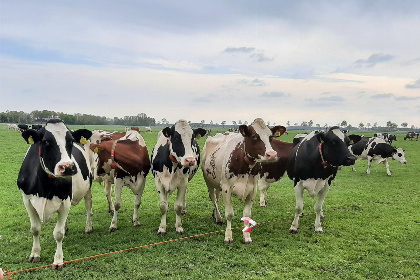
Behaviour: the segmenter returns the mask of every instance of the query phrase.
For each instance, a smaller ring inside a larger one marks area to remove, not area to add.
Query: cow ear
[[[85,139],[89,139],[92,135],[92,133],[90,130],[84,129],[80,129],[71,133],[76,142],[83,144],[83,145],[87,143],[87,140]]]
[[[206,134],[206,130],[205,130],[202,128],[196,128],[198,129],[194,129],[193,132],[195,138],[198,139],[205,135]]]
[[[278,137],[279,137],[285,133],[286,132],[286,128],[283,126],[276,126],[272,128],[271,129],[273,136]]]
[[[325,134],[322,132],[320,132],[316,134],[316,136],[318,140],[320,143],[324,143],[325,139]]]
[[[39,141],[40,141],[41,138],[36,130],[30,129],[23,132],[22,131],[22,136],[26,141],[29,144],[33,144]]]
[[[248,128],[249,127],[245,125],[241,125],[240,127],[239,125],[239,130],[241,134],[245,137],[246,136],[249,134]]]
[[[171,129],[169,127],[165,127],[162,131],[163,135],[168,138],[170,137],[170,135]]]

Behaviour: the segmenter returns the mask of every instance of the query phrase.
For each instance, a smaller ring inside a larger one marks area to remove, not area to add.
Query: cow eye
[[[47,140],[43,140],[42,143],[44,146],[49,146],[50,144],[51,143]]]

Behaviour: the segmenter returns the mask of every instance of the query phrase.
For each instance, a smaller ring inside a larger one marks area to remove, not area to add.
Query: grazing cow
[[[404,138],[404,140],[411,139],[409,140],[416,139],[418,142],[419,138],[419,133],[413,132],[408,132]]]
[[[197,171],[200,163],[200,150],[195,138],[205,135],[205,129],[199,128],[192,130],[187,121],[183,120],[179,120],[171,127],[167,127],[158,133],[158,139],[151,156],[152,168],[156,189],[160,199],[161,221],[158,231],[158,235],[166,235],[166,216],[169,206],[168,196],[177,190],[177,197],[174,206],[176,214],[176,231],[179,235],[184,233],[180,216],[186,213],[186,194],[189,181],[193,178]]]
[[[21,131],[22,132],[28,130],[29,129],[28,125],[24,124],[20,124],[18,125],[19,131]]]
[[[296,197],[296,210],[295,217],[290,229],[290,233],[297,233],[299,221],[299,218],[303,211],[303,199],[305,188],[313,199],[317,195],[317,200],[314,207],[316,212],[315,225],[315,232],[323,232],[320,219],[323,215],[323,203],[331,184],[335,177],[339,166],[343,165],[348,166],[354,164],[356,158],[348,151],[349,139],[338,127],[333,127],[327,132],[312,132],[305,137],[299,144],[294,147],[290,156],[287,169],[288,176],[294,182],[294,186]]]
[[[365,137],[358,142],[348,147],[350,151],[357,159],[368,160],[367,174],[370,174],[370,169],[372,161],[375,160],[378,164],[382,162],[385,164],[387,171],[388,176],[392,175],[389,169],[389,164],[387,158],[391,158],[398,161],[403,164],[406,164],[407,162],[405,158],[405,151],[401,148],[395,148],[390,145],[386,143],[384,139],[377,137],[371,138]],[[355,171],[354,165],[352,170]]]
[[[254,168],[257,169],[260,175],[260,179],[258,181],[258,185],[260,192],[260,206],[263,207],[267,206],[267,192],[270,184],[281,180],[287,168],[287,162],[292,150],[294,146],[294,143],[289,143],[273,139],[271,143],[272,147],[277,153],[278,160],[273,162],[258,162]],[[282,129],[287,130],[283,126]]]
[[[67,218],[71,205],[76,205],[84,197],[87,214],[87,219],[85,232],[89,234],[92,230],[91,219],[92,204],[91,192],[92,175],[89,168],[90,164],[83,148],[79,143],[84,139],[89,138],[92,133],[85,129],[76,131],[71,133],[61,120],[52,119],[48,121],[45,127],[39,130],[27,130],[22,133],[22,137],[31,145],[26,154],[17,179],[17,184],[23,195],[23,200],[31,221],[31,231],[33,235],[33,247],[29,258],[29,262],[39,262],[41,249],[39,239],[41,228],[41,224],[50,221],[54,213],[58,213],[57,223],[53,232],[57,245],[53,264],[57,269],[61,269],[63,260],[62,241],[64,237]]]
[[[223,220],[220,213],[218,204],[221,192],[224,201],[227,224],[225,235],[225,242],[229,243],[233,242],[232,231],[232,222],[234,215],[233,205],[231,201],[232,196],[236,196],[239,200],[245,203],[243,214],[244,217],[251,217],[252,204],[257,192],[257,182],[260,177],[259,169],[255,168],[256,164],[266,162],[278,160],[277,153],[272,147],[273,137],[282,135],[286,129],[280,125],[269,129],[262,119],[258,118],[250,125],[242,125],[239,127],[240,133],[228,134],[217,134],[213,137],[209,137],[206,142],[203,152],[203,163],[202,167],[203,173],[208,189],[210,198],[214,204],[213,217],[218,224],[222,224]],[[246,244],[253,243],[249,232],[244,232],[243,237]]]
[[[145,127],[145,132],[149,132],[152,133],[152,131],[151,127]]]
[[[388,144],[392,145],[393,141],[397,141],[396,135],[391,135],[387,133],[384,133],[384,139]]]
[[[138,212],[141,202],[141,198],[145,187],[146,177],[150,169],[150,163],[148,151],[144,139],[137,131],[132,130],[127,132],[117,133],[119,132],[109,133],[102,131],[97,131],[92,135],[90,148],[93,152],[97,153],[97,157],[90,155],[95,159],[95,163],[92,167],[94,175],[94,179],[99,182],[103,182],[109,205],[109,210],[114,215],[108,231],[113,232],[117,230],[117,221],[118,212],[122,205],[121,193],[123,186],[128,186],[135,196],[133,220],[134,226],[141,226],[138,217]],[[111,196],[111,185],[114,184],[115,200],[115,204],[112,203]]]
[[[8,125],[8,130],[12,130],[19,131],[19,127],[15,124],[8,124],[7,127]]]

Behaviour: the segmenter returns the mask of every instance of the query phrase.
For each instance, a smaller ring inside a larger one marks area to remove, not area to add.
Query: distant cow
[[[161,221],[158,231],[159,235],[166,235],[166,216],[169,206],[169,201],[168,197],[177,189],[177,197],[174,206],[176,214],[176,221],[175,225],[177,234],[183,234],[184,230],[182,226],[181,215],[186,214],[186,197],[188,182],[193,178],[197,171],[200,163],[200,149],[195,139],[205,135],[206,131],[201,128],[192,130],[187,121],[183,120],[179,120],[171,127],[167,127],[158,133],[158,139],[151,156],[152,168],[156,189],[160,199]]]
[[[31,231],[33,235],[33,247],[29,258],[29,262],[39,262],[41,249],[39,240],[41,229],[41,224],[50,221],[54,213],[58,213],[57,223],[54,230],[54,236],[57,246],[53,264],[57,269],[61,269],[63,260],[62,243],[65,233],[65,228],[70,206],[78,204],[80,200],[84,197],[87,216],[85,233],[92,232],[91,217],[92,205],[91,192],[92,175],[89,168],[90,164],[83,148],[79,143],[93,134],[87,130],[79,130],[71,133],[61,120],[48,120],[45,127],[39,130],[27,130],[22,133],[22,137],[31,145],[26,154],[18,175],[17,184],[23,195],[23,200],[31,221]]]
[[[103,131],[97,131],[92,135],[90,148],[93,152],[97,153],[97,157],[91,156],[95,159],[95,163],[92,168],[94,173],[94,179],[99,182],[103,182],[109,205],[109,209],[113,216],[109,229],[110,233],[116,231],[118,227],[117,222],[118,212],[122,205],[122,201],[121,194],[123,186],[128,186],[135,196],[133,220],[134,226],[140,226],[138,215],[140,204],[146,181],[146,177],[150,169],[150,163],[148,151],[143,137],[136,131],[119,132],[110,133]],[[115,204],[112,203],[111,196],[111,185],[114,184]]]
[[[8,125],[8,130],[12,130],[19,131],[19,129],[18,125],[14,124],[8,124],[7,127]]]
[[[151,134],[152,130],[151,127],[145,127],[145,132],[150,132]]]
[[[390,145],[386,143],[384,139],[377,137],[372,138],[364,137],[360,141],[349,147],[350,152],[355,155],[357,159],[368,160],[367,174],[371,174],[370,173],[371,162],[375,160],[378,164],[382,162],[385,164],[387,171],[388,176],[392,175],[389,169],[389,164],[387,158],[391,158],[398,161],[403,164],[407,163],[404,150],[401,148],[395,148]],[[352,170],[355,171],[354,165]]]
[[[250,125],[241,125],[239,128],[240,133],[228,134],[217,134],[213,137],[208,137],[203,152],[203,163],[202,167],[203,173],[208,189],[210,198],[214,205],[213,216],[217,224],[221,224],[223,220],[220,213],[218,204],[221,193],[225,207],[225,216],[227,221],[227,225],[225,233],[225,242],[229,243],[233,242],[232,231],[232,222],[234,215],[233,205],[231,200],[232,196],[236,196],[239,200],[245,203],[243,214],[244,217],[250,217],[253,201],[257,192],[257,181],[260,177],[258,169],[254,169],[257,163],[264,163],[270,161],[274,162],[278,160],[277,152],[272,148],[273,136],[283,134],[286,129],[280,125],[269,129],[262,119],[258,118]],[[249,232],[244,232],[243,235],[245,244],[253,243]]]
[[[404,138],[404,140],[410,139],[408,140],[416,139],[418,142],[419,138],[419,133],[413,132],[408,132]]]
[[[323,202],[329,190],[331,183],[335,178],[339,166],[343,165],[348,166],[354,164],[356,158],[348,151],[349,139],[338,127],[333,127],[327,132],[312,132],[308,135],[294,147],[290,156],[287,169],[287,173],[290,179],[294,182],[294,186],[296,197],[296,211],[294,220],[290,228],[290,233],[297,233],[299,222],[299,218],[303,211],[303,199],[305,188],[313,199],[317,195],[317,200],[314,208],[316,213],[315,224],[315,232],[323,232],[320,219],[323,217]]]
[[[29,129],[28,125],[24,124],[20,124],[18,125],[19,131],[21,131],[22,132],[28,130]]]

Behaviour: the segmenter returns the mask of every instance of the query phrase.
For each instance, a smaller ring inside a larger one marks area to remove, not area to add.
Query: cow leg
[[[367,172],[365,173],[370,174],[370,169],[373,158],[372,157],[368,157],[367,159],[368,161],[368,165]]]
[[[385,159],[384,162],[385,165],[387,170],[387,175],[389,176],[393,175],[392,174],[389,168],[389,164],[387,159]]]
[[[323,218],[323,203],[326,196],[328,192],[330,187],[327,182],[326,182],[323,188],[318,192],[317,196],[317,200],[315,204],[314,209],[316,214],[315,223],[315,232],[320,233],[324,232],[323,231],[321,224],[321,218]]]
[[[186,204],[186,194],[188,181],[186,181],[178,187],[177,196],[176,200],[174,204],[174,208],[176,213],[176,221],[175,226],[177,234],[182,235],[184,232],[182,225],[181,216],[183,214],[183,210]]]
[[[254,191],[250,194],[247,197],[244,204],[243,217],[251,217],[252,207],[253,202],[256,195],[257,188],[258,187],[254,186]],[[243,232],[244,243],[247,244],[251,244],[252,242],[251,236],[251,232]],[[248,226],[248,223],[245,223],[245,226]]]
[[[296,210],[295,217],[289,230],[289,232],[293,234],[297,233],[298,228],[299,224],[299,219],[302,213],[303,213],[303,209],[304,205],[303,201],[304,187],[302,182],[298,182],[295,186],[296,204]]]
[[[112,215],[114,215],[115,207],[114,209],[114,204],[113,204],[111,195],[112,189],[112,183],[106,180],[104,180],[104,188],[108,203],[109,207],[109,213]]]
[[[356,171],[355,166],[356,165],[352,165],[352,171],[355,172]]]
[[[163,185],[160,183],[159,179],[155,179],[155,183],[156,189],[159,195],[160,202],[160,206],[161,214],[162,214],[161,221],[158,231],[158,235],[165,235],[166,233],[166,215],[169,207],[168,194],[165,189]]]
[[[214,186],[209,186],[208,189],[210,198],[213,203],[214,206],[213,215],[212,215],[218,225],[222,225],[223,224],[223,220],[218,206],[220,195],[220,190],[213,187]]]
[[[141,204],[141,200],[143,192],[145,187],[146,180],[143,176],[143,178],[138,178],[137,184],[136,184],[135,188],[132,188],[133,193],[135,197],[134,204],[133,223],[134,226],[136,227],[141,225],[138,216],[139,208]]]
[[[39,216],[37,212],[30,202],[29,200],[24,197],[23,200],[29,216],[30,220],[31,226],[30,230],[33,235],[33,244],[30,256],[29,257],[28,261],[36,263],[41,261],[41,259],[40,255],[41,249],[39,237],[41,230],[41,222]]]
[[[87,218],[86,221],[85,233],[88,234],[92,233],[92,225],[91,216],[93,215],[92,208],[92,194],[91,189],[90,187],[87,193],[84,198],[85,207],[86,211]],[[66,224],[67,226],[67,223]]]
[[[233,242],[232,231],[232,221],[234,216],[234,212],[233,207],[231,201],[231,192],[229,186],[222,186],[222,194],[225,207],[225,213],[226,221],[227,225],[225,233],[225,243],[231,243]]]
[[[71,205],[70,199],[69,199],[65,201],[64,201],[58,211],[58,216],[56,225],[53,234],[57,244],[56,253],[55,252],[53,267],[56,269],[60,270],[63,268],[63,264],[64,258],[62,248],[62,242],[64,238],[65,234],[65,226],[70,209]]]
[[[109,229],[110,232],[114,232],[116,231],[118,227],[117,225],[118,221],[117,216],[118,216],[118,212],[122,205],[121,192],[122,192],[123,184],[122,180],[116,178],[114,181],[115,205],[114,203],[114,213],[112,221],[110,226]]]
[[[268,189],[270,186],[271,185],[264,180],[266,179],[262,179],[258,180],[258,185],[260,192],[260,206],[262,207],[266,207],[267,205],[267,193]]]

